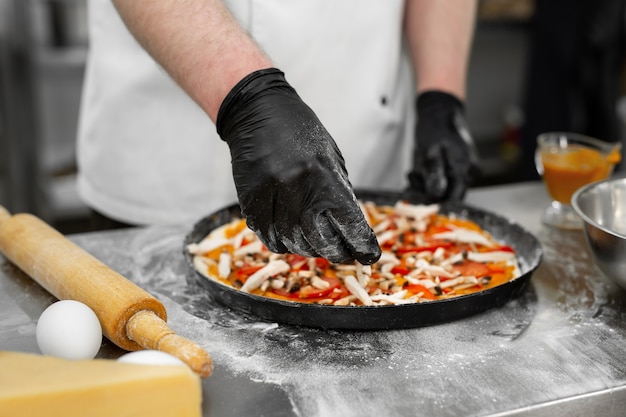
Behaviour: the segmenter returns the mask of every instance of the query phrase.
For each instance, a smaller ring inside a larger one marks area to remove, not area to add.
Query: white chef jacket
[[[132,224],[159,224],[191,222],[236,201],[228,147],[219,137],[211,120],[140,47],[126,28],[109,0],[89,0],[90,47],[82,97],[77,146],[79,193],[87,204],[112,218]],[[225,2],[238,21],[285,74],[287,80],[314,111],[336,141],[344,156],[350,180],[355,188],[400,189],[404,186],[412,149],[414,80],[403,40],[404,0],[232,0]]]

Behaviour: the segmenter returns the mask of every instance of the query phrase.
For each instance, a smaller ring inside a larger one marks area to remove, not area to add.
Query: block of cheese
[[[199,377],[184,365],[146,365],[122,363],[112,360],[99,359],[74,361],[39,355],[4,351],[0,351],[0,416],[53,417],[57,416],[70,417],[78,416],[105,417],[145,416],[154,417],[165,416],[194,417],[201,416],[201,385]]]

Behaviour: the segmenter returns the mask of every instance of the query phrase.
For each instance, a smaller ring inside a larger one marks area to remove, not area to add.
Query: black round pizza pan
[[[538,240],[521,226],[503,217],[487,211],[462,204],[441,204],[441,212],[472,220],[488,231],[497,240],[514,248],[518,256],[521,275],[505,284],[475,293],[448,299],[411,304],[376,306],[335,306],[311,304],[279,300],[242,292],[206,277],[195,270],[192,257],[186,249],[188,244],[199,242],[212,230],[240,216],[239,206],[235,204],[220,210],[200,220],[185,238],[183,248],[192,281],[208,291],[213,298],[224,305],[269,321],[286,324],[329,329],[372,330],[416,328],[458,320],[502,305],[519,295],[527,286],[532,274],[540,264],[542,257],[542,249]],[[371,201],[377,204],[394,204],[401,196],[397,193],[382,191],[358,191],[357,196],[363,201]]]

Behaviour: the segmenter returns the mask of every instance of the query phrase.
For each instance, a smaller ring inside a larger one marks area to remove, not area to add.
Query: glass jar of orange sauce
[[[548,213],[544,217],[544,222],[552,225],[573,228],[578,219],[570,208],[570,201],[575,191],[586,184],[608,178],[612,173],[615,166],[621,159],[621,144],[607,142],[581,134],[566,132],[550,132],[539,135],[537,140],[536,167],[543,180],[549,194],[553,201]]]

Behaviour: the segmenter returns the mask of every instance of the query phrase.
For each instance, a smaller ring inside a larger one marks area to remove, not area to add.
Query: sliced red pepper
[[[331,298],[336,300],[339,299],[343,298],[349,295],[350,295],[350,293],[348,289],[344,286],[340,284],[340,287],[336,288],[327,295],[327,298]]]
[[[396,266],[391,269],[391,273],[396,274],[405,275],[409,274],[411,270],[405,267],[400,266]]]
[[[428,228],[428,231],[429,235],[433,235],[439,233],[447,232],[453,230],[451,227],[442,225],[433,225]]]
[[[323,270],[324,270],[329,267],[330,263],[329,261],[323,258],[315,258],[315,263],[317,267]]]
[[[307,259],[306,257],[298,254],[288,254],[285,259],[288,264],[293,268],[290,269],[294,271],[303,270],[309,270]]]
[[[262,268],[263,268],[264,265],[250,265],[246,264],[239,268],[237,268],[236,272],[239,279],[247,278]]]
[[[286,289],[284,288],[273,289],[275,288],[270,288],[269,290],[274,293],[281,296],[289,298],[294,298],[294,299],[298,298],[298,291],[290,292]]]
[[[478,262],[466,260],[458,264],[452,265],[451,269],[459,273],[464,276],[473,276],[477,278],[489,275],[493,272],[486,264]]]
[[[420,284],[409,284],[403,288],[414,294],[416,294],[423,293],[421,297],[424,298],[434,300],[436,299],[436,297],[429,289],[424,286]]]
[[[490,248],[484,251],[487,252],[496,252],[498,251],[515,253],[515,251],[511,246],[505,245],[501,245],[496,247]]]

